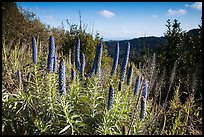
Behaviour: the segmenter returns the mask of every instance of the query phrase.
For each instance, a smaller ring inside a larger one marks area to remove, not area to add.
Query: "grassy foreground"
[[[3,42],[2,61],[2,134],[41,135],[47,134],[80,135],[123,135],[198,135],[202,134],[202,106],[197,105],[193,91],[184,104],[180,102],[179,81],[175,81],[171,88],[175,91],[173,99],[168,102],[160,103],[161,87],[164,86],[162,82],[162,77],[152,77],[147,80],[149,84],[147,93],[146,112],[145,118],[141,120],[141,105],[143,98],[141,97],[143,86],[142,81],[139,87],[139,92],[134,96],[135,85],[137,76],[142,75],[145,79],[149,73],[147,73],[154,64],[147,65],[139,70],[133,65],[132,82],[128,85],[125,79],[120,90],[118,86],[119,82],[119,70],[117,69],[117,74],[110,78],[111,65],[101,69],[101,77],[95,76],[91,78],[87,76],[81,81],[79,73],[71,64],[70,58],[65,58],[66,74],[66,93],[62,95],[61,102],[59,99],[58,81],[59,77],[59,60],[57,60],[57,71],[53,73],[47,73],[47,63],[48,49],[41,49],[38,45],[38,61],[35,66],[32,62],[32,51],[31,46],[23,46],[28,48],[21,48],[17,44],[14,49],[10,49]],[[109,91],[111,85],[114,89],[112,107],[108,110]],[[76,78],[72,81],[71,73],[71,69],[76,70]],[[149,95],[150,91],[154,91],[154,96],[150,98]],[[157,80],[157,86],[151,86]],[[58,59],[62,56],[59,54]]]

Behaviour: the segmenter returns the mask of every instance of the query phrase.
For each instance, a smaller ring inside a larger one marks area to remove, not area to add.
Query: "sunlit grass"
[[[100,79],[97,75],[91,78],[87,76],[81,81],[80,74],[74,66],[70,66],[70,59],[64,59],[66,68],[66,93],[62,94],[62,101],[59,100],[58,68],[55,73],[47,73],[47,60],[48,52],[38,52],[38,61],[35,66],[32,62],[32,54],[31,47],[25,54],[18,44],[12,51],[3,43],[3,49],[2,60],[3,64],[2,81],[2,134],[20,134],[24,135],[41,134],[55,134],[78,135],[113,135],[117,134],[120,135],[124,134],[135,135],[148,135],[146,134],[156,135],[160,134],[165,135],[184,135],[188,134],[193,135],[198,134],[202,134],[202,118],[200,115],[202,108],[196,106],[195,101],[194,94],[190,95],[187,101],[182,105],[179,98],[180,94],[179,81],[174,81],[171,88],[174,88],[175,93],[173,99],[165,105],[157,103],[157,97],[159,97],[160,92],[155,92],[156,96],[149,98],[149,89],[148,89],[146,109],[146,116],[144,120],[140,120],[141,94],[142,86],[136,95],[134,95],[135,82],[138,74],[147,79],[147,75],[144,70],[138,70],[133,64],[133,77],[131,85],[127,85],[126,80],[122,83],[121,91],[118,90],[118,86],[120,79],[119,68],[117,69],[116,74],[110,78],[111,64],[105,68],[101,68],[102,71]],[[109,88],[112,84],[114,88],[114,97],[111,109],[108,109],[108,100]],[[19,86],[17,73],[18,69],[22,75],[22,86]],[[76,76],[75,80],[71,80],[71,68],[76,71]],[[57,61],[57,68],[59,65],[59,61]],[[57,55],[59,60],[61,55]],[[158,88],[153,90],[160,90],[158,85]],[[125,79],[128,77],[125,74]],[[151,77],[151,79],[157,80]]]

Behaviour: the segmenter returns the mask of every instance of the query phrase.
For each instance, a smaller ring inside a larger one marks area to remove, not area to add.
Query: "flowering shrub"
[[[50,36],[49,45],[49,51],[47,64],[47,68],[48,72],[54,72],[54,68],[55,56],[55,48],[54,37]]]
[[[126,50],[125,56],[124,54],[122,65],[120,71],[120,79],[123,83],[125,76],[126,72],[126,68],[128,63],[130,50],[130,44],[128,41],[127,45]]]
[[[124,80],[130,51],[130,43],[127,44],[126,54],[123,59],[121,67],[121,73],[117,75],[115,72],[115,78],[110,77],[106,77],[117,68],[117,56],[113,62],[115,65],[111,64],[105,68],[101,67],[103,46],[101,42],[97,45],[95,57],[92,67],[91,72],[96,77],[91,78],[84,74],[85,62],[85,56],[82,52],[80,63],[80,73],[76,73],[76,68],[74,62],[70,68],[71,63],[69,59],[64,57],[60,54],[55,54],[55,49],[54,38],[50,36],[48,59],[44,54],[46,53],[38,51],[38,62],[34,65],[29,65],[33,59],[32,52],[28,51],[24,58],[18,54],[24,55],[24,52],[16,52],[17,50],[12,51],[8,55],[9,50],[5,49],[2,58],[6,68],[2,80],[2,134],[39,135],[57,134],[70,135],[114,135],[118,134],[129,135],[169,135],[202,134],[202,107],[198,106],[197,100],[195,99],[194,94],[189,95],[188,99],[185,103],[181,104],[180,97],[180,81],[175,81],[171,86],[176,88],[173,99],[169,102],[160,103],[162,80],[156,79],[157,85],[153,85],[151,91],[148,84],[149,80],[147,75],[139,72],[143,70],[133,69],[134,64],[130,65],[127,75],[127,84],[121,84]],[[46,73],[56,71],[56,65],[59,66],[59,73]],[[22,62],[16,62],[16,57],[22,57]],[[97,80],[99,75],[105,75],[101,81]],[[22,77],[21,72],[27,75],[27,79]],[[57,56],[60,60],[59,65],[56,59]],[[154,92],[153,98],[148,94]],[[45,68],[47,58],[48,60],[47,69]],[[118,54],[118,48],[117,48],[116,57]],[[131,83],[135,84],[132,88]],[[4,44],[2,48],[6,48]],[[21,65],[26,66],[21,68]]]

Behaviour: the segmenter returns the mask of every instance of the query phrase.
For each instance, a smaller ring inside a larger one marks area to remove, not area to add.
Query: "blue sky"
[[[93,27],[94,36],[98,30],[100,35],[106,40],[115,39],[113,40],[125,39],[129,39],[141,37],[146,36],[163,36],[166,29],[165,25],[168,18],[170,20],[177,19],[181,24],[182,30],[188,31],[189,29],[198,28],[198,26],[201,22],[202,10],[202,2],[17,2],[17,5],[25,9],[28,9],[36,14],[42,22],[48,24],[52,26],[57,27],[61,26],[63,20],[65,29],[69,30],[69,27],[66,21],[68,19],[70,23],[79,24],[79,12],[80,10],[83,23],[88,25],[86,30],[89,34]]]

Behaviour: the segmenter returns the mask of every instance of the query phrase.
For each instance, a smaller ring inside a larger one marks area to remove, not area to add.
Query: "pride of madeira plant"
[[[77,66],[75,66],[78,71],[80,71],[81,66],[80,59],[80,40],[78,37],[75,51],[75,65]]]
[[[61,101],[61,97],[63,93],[66,93],[66,72],[65,61],[64,63],[63,59],[60,60],[59,73],[59,95],[60,93],[59,98]]]
[[[137,94],[140,88],[140,82],[141,76],[139,74],[136,79],[135,85],[134,94],[135,96]]]
[[[85,63],[85,56],[82,52],[81,58],[82,62],[81,62],[80,75],[82,81],[84,79],[84,75]]]
[[[133,68],[132,64],[131,64],[128,70],[127,77],[127,85],[131,85],[132,81],[133,69]]]
[[[169,108],[163,107],[161,103],[157,103],[158,98],[163,91],[161,82],[163,79],[156,79],[155,85],[149,86],[154,78],[140,72],[129,59],[130,45],[128,41],[120,69],[120,74],[116,75],[116,72],[119,61],[119,44],[117,41],[116,46],[113,64],[107,64],[105,69],[102,68],[102,56],[103,48],[105,51],[105,45],[100,42],[97,43],[95,56],[90,73],[91,78],[84,74],[85,62],[85,54],[82,53],[80,47],[80,39],[78,38],[75,44],[70,46],[76,46],[72,61],[58,53],[55,49],[54,37],[50,35],[48,57],[46,52],[37,51],[36,39],[32,36],[32,53],[29,49],[27,54],[17,49],[21,47],[17,44],[14,50],[9,49],[3,41],[3,56],[2,60],[5,68],[2,80],[2,134],[21,135],[54,135],[58,134],[69,135],[142,135],[157,135],[180,134],[184,135],[189,134],[202,134],[202,107],[198,106],[194,95],[191,95],[187,101],[182,106],[180,102],[181,90],[178,81],[174,80],[171,84],[171,89],[176,88],[173,99],[169,104]],[[127,84],[124,84],[124,80],[127,75]],[[102,78],[99,84],[97,78]],[[51,73],[56,71],[58,66],[58,73]],[[134,86],[130,85],[134,79]],[[156,96],[151,96],[152,91]],[[115,88],[120,82],[119,88]],[[21,77],[22,74],[28,78]],[[129,66],[127,73],[126,72],[127,66]],[[112,77],[105,77],[110,74]],[[26,65],[31,63],[35,65]],[[47,61],[47,69],[45,67]]]
[[[114,100],[114,88],[111,84],[109,88],[108,101],[108,107],[107,107],[109,111],[111,108],[112,108]]]
[[[54,37],[52,36],[50,36],[49,43],[49,52],[48,57],[47,68],[48,72],[54,72],[54,68],[55,64],[54,61],[55,63],[55,46]]]
[[[114,56],[114,59],[111,72],[110,74],[111,76],[115,74],[116,73],[117,65],[118,67],[119,53],[119,42],[116,43],[116,44]]]
[[[91,77],[94,75],[100,76],[101,72],[101,64],[102,56],[103,44],[100,42],[97,46],[96,48],[96,52],[93,64],[91,69],[90,76]]]
[[[37,64],[37,49],[36,40],[34,36],[32,38],[32,48],[33,52],[32,50],[33,56],[33,63],[36,64]]]
[[[126,72],[126,68],[128,63],[130,50],[130,44],[128,41],[127,45],[125,55],[124,54],[122,65],[120,71],[120,81],[123,82],[125,77]]]
[[[145,119],[146,113],[146,106],[147,96],[148,84],[145,78],[143,81],[143,84],[142,94],[141,101],[141,106],[140,117],[143,121]]]

